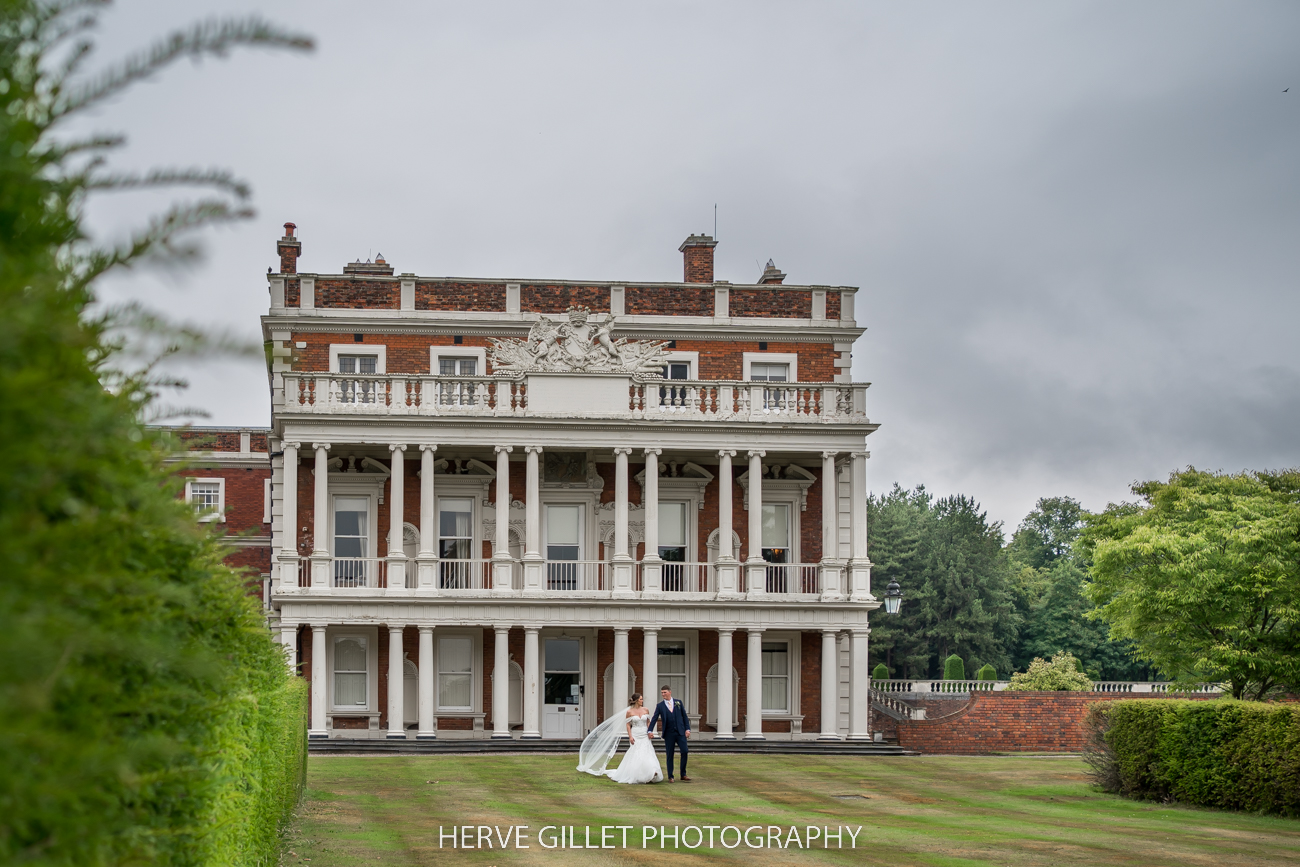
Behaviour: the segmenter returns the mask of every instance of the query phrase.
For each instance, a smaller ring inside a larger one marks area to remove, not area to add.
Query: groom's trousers
[[[675,749],[680,749],[681,754],[680,763],[680,776],[685,778],[689,751],[688,740],[684,735],[675,731],[671,732],[664,731],[663,736],[666,751],[667,769],[667,775],[670,779],[674,777],[673,769]]]

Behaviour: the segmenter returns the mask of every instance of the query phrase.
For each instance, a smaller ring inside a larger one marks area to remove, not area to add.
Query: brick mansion
[[[381,257],[327,274],[299,270],[302,243],[291,222],[277,243],[279,268],[268,273],[269,309],[261,321],[269,359],[270,429],[186,428],[186,494],[203,520],[223,524],[232,563],[259,573],[266,611],[295,668],[310,684],[310,737],[576,739],[625,705],[633,691],[654,699],[664,683],[685,703],[695,738],[869,740],[870,726],[869,618],[885,594],[873,593],[866,531],[866,437],[877,428],[866,412],[867,384],[851,381],[851,347],[860,335],[853,287],[790,285],[771,262],[756,285],[715,280],[713,237],[693,234],[682,243],[683,282],[431,278],[398,272]]]

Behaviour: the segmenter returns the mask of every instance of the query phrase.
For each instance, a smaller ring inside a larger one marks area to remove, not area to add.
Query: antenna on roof
[[[714,240],[717,240],[717,205],[715,202],[714,211],[714,232],[713,234]]]

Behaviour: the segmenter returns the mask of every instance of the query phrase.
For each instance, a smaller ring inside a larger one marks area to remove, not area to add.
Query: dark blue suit
[[[669,712],[665,702],[661,701],[656,707],[646,729],[653,731],[657,722],[662,720],[663,726],[662,736],[665,744],[667,763],[667,775],[670,781],[673,777],[674,751],[679,748],[681,752],[680,768],[682,777],[686,777],[686,772],[689,749],[687,735],[689,731],[689,723],[683,703],[679,699],[673,698],[673,712]]]

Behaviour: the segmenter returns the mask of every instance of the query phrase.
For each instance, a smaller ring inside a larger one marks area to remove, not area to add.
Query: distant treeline
[[[885,664],[894,678],[942,678],[946,657],[960,655],[969,674],[990,663],[1001,680],[1026,669],[1035,657],[1049,658],[1058,651],[1073,653],[1094,680],[1148,680],[1155,674],[1148,664],[1134,660],[1130,642],[1110,640],[1108,624],[1083,616],[1093,607],[1083,594],[1088,564],[1076,547],[1085,514],[1079,502],[1069,497],[1042,498],[1007,541],[1000,522],[990,522],[974,499],[960,495],[936,499],[922,485],[910,491],[895,485],[890,492],[869,499],[869,531],[872,585],[878,597],[892,579],[902,586],[905,600],[900,615],[872,618],[872,659]]]

